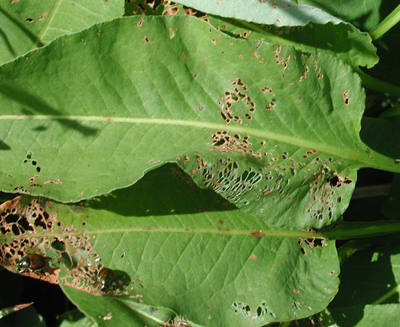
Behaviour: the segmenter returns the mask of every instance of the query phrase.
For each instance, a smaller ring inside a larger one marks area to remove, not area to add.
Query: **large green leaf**
[[[208,18],[214,26],[218,25],[223,32],[229,32],[251,39],[262,39],[272,43],[293,45],[297,50],[327,53],[331,54],[355,67],[362,66],[372,67],[380,60],[376,54],[376,49],[369,34],[361,32],[351,24],[334,17],[318,8],[306,5],[299,5],[289,1],[280,1],[276,2],[244,0],[217,1],[209,0],[183,0],[182,3],[213,15]],[[268,26],[258,26],[253,23],[266,25]],[[225,18],[236,18],[233,21]]]
[[[51,0],[41,1],[30,0],[26,1],[0,1],[0,18],[1,22],[0,35],[0,63],[3,63],[25,53],[30,50],[47,43],[60,35],[68,34],[82,30],[98,22],[110,20],[114,18],[121,17],[123,13],[123,1],[119,0],[78,0],[74,1],[60,0]]]
[[[349,64],[356,68],[359,66],[366,66],[371,67],[378,62],[375,46],[370,42],[372,41],[369,35],[361,32],[349,24],[342,24],[334,25],[330,23],[322,25],[309,24],[301,27],[279,27],[271,25],[261,26],[257,26],[209,15],[207,18],[212,25],[219,28],[223,32],[237,36],[241,36],[251,40],[263,40],[271,43],[292,45],[298,50],[309,52],[313,52],[328,53]]]
[[[315,239],[312,232],[291,232],[274,229],[235,208],[213,192],[199,189],[174,165],[169,164],[152,171],[131,187],[75,205],[60,204],[43,199],[18,198],[1,206],[1,265],[16,273],[19,260],[28,252],[47,256],[51,268],[33,271],[24,271],[25,275],[63,285],[63,290],[78,308],[102,326],[156,326],[178,315],[202,326],[261,326],[272,321],[291,320],[308,316],[325,308],[337,292],[339,268],[334,240]],[[121,281],[123,289],[103,293],[96,277],[103,265],[114,270],[117,282]]]
[[[298,4],[305,4],[319,8],[332,15],[345,21],[349,22],[363,30],[368,31],[375,27],[384,17],[380,13],[380,8],[391,1],[397,3],[396,1],[388,0],[383,1],[381,0],[364,0],[361,5],[359,0],[346,0],[348,1],[334,0],[329,1],[321,0],[298,0]]]
[[[350,67],[328,55],[300,53],[291,47],[233,39],[211,28],[208,24],[193,17],[133,17],[99,25],[77,34],[63,37],[0,68],[0,137],[2,144],[0,187],[7,192],[25,192],[44,195],[62,201],[77,201],[131,185],[147,171],[169,161],[178,161],[202,187],[212,188],[238,206],[267,221],[294,229],[321,227],[332,223],[346,208],[353,189],[357,169],[366,166],[396,171],[400,170],[393,160],[369,150],[359,139],[360,121],[364,106],[364,94],[358,77]]]
[[[210,13],[224,17],[230,17],[250,21],[257,23],[280,26],[303,26],[310,23],[323,24],[330,22],[337,24],[341,22],[341,20],[316,7],[305,5],[300,5],[288,0],[271,1],[231,0],[220,1],[208,0],[181,0],[180,3],[200,10],[204,12]]]

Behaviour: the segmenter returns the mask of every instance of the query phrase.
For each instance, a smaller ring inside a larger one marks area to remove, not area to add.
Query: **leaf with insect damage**
[[[60,204],[44,198],[18,197],[1,205],[0,265],[14,272],[58,284],[79,309],[101,325],[156,326],[179,315],[202,326],[261,326],[273,321],[286,321],[308,316],[324,309],[337,293],[339,268],[335,242],[313,232],[291,232],[275,229],[239,210],[213,192],[199,189],[176,165],[169,164],[150,172],[130,188],[115,191],[110,194],[72,205]],[[19,264],[27,254],[39,255],[47,259],[45,266],[22,269]],[[110,278],[108,288],[101,288],[104,275]],[[105,268],[113,270],[113,275],[100,273]]]
[[[99,25],[79,33],[63,37],[0,68],[0,138],[2,142],[0,186],[3,191],[42,195],[65,202],[86,199],[131,185],[148,171],[166,162],[177,161],[203,187],[212,189],[241,208],[267,222],[291,229],[318,228],[334,223],[347,207],[355,182],[357,169],[367,166],[395,171],[400,170],[393,160],[369,149],[359,138],[360,122],[364,107],[364,94],[359,78],[349,66],[329,55],[303,53],[291,47],[231,38],[192,16],[177,17],[133,17]]]
[[[269,1],[265,0],[254,1],[248,0],[215,1],[211,0],[183,0],[181,3],[209,14],[202,18],[210,22],[214,26],[220,28],[221,32],[227,33],[236,36],[256,40],[262,40],[276,44],[292,45],[297,49],[302,51],[328,53],[349,64],[355,68],[362,66],[373,67],[379,59],[376,53],[376,49],[369,34],[361,31],[351,24],[337,18],[318,8],[309,5],[297,4],[288,0]]]

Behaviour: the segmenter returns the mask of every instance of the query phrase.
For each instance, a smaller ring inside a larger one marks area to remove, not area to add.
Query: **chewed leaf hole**
[[[343,92],[343,96],[344,104],[347,105],[350,103],[349,94],[349,90],[347,89]]]
[[[242,315],[242,316],[251,318],[252,319],[256,319],[260,317],[262,317],[268,314],[269,315],[273,318],[277,317],[276,316],[268,307],[266,301],[262,301],[260,305],[258,305],[253,311],[250,305],[240,301],[232,303],[232,308],[236,314]]]
[[[97,262],[99,258],[97,252],[93,249],[90,238],[80,231],[78,234],[73,225],[65,226],[58,220],[58,211],[54,209],[52,202],[46,200],[21,196],[0,204],[0,225],[2,234],[5,240],[0,246],[0,265],[12,271],[31,277],[43,280],[55,284],[62,284],[97,295],[112,293],[114,295],[123,295],[126,284],[114,284],[114,278],[107,279],[107,288],[105,289],[99,274],[105,267]],[[120,275],[125,274],[121,271]]]
[[[252,118],[251,112],[252,113],[256,112],[256,107],[255,103],[252,99],[247,93],[248,89],[247,86],[241,78],[237,77],[231,84],[237,87],[232,90],[225,91],[219,102],[219,106],[222,110],[220,114],[225,123],[228,124],[233,121],[239,124],[242,124],[244,119],[251,120]]]
[[[248,154],[253,156],[253,150],[248,148],[253,144],[249,141],[250,137],[245,135],[242,139],[239,134],[235,134],[231,136],[228,131],[217,131],[211,135],[213,149],[218,151],[227,153],[232,152],[239,152]]]
[[[184,317],[180,316],[174,318],[169,320],[165,323],[161,325],[156,326],[158,327],[192,327],[192,326]]]
[[[238,163],[229,158],[225,159],[218,159],[216,163],[212,165],[206,165],[201,155],[196,158],[198,165],[191,173],[199,173],[202,180],[201,184],[208,188],[213,189],[214,191],[233,203],[237,203],[239,201],[245,205],[251,203],[247,200],[242,198],[242,196],[253,189],[262,179],[262,174],[250,168],[240,172]]]
[[[250,316],[251,310],[250,306],[247,304],[243,302],[234,302],[232,305],[232,307],[235,313],[245,316]]]
[[[341,177],[337,175],[334,175],[326,181],[333,187],[339,188],[340,187],[344,184],[348,184],[352,183],[352,180],[346,177]]]

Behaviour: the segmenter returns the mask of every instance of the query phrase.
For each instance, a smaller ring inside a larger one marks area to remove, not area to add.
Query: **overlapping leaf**
[[[117,0],[105,0],[95,1],[87,0],[67,1],[63,0],[59,1],[54,0],[38,1],[1,1],[0,6],[0,18],[2,23],[0,31],[0,63],[3,63],[25,53],[30,50],[48,43],[55,38],[61,35],[77,32],[86,28],[98,22],[110,20],[114,18],[121,17],[123,13],[123,1]]]
[[[1,228],[4,233],[1,237],[0,264],[10,270],[18,271],[17,264],[26,253],[35,253],[47,257],[50,269],[22,272],[26,275],[62,285],[65,292],[78,308],[101,325],[156,326],[177,315],[202,326],[261,326],[272,321],[284,321],[308,316],[325,308],[337,292],[339,268],[334,241],[312,239],[313,233],[275,230],[230,205],[213,192],[199,190],[174,164],[152,171],[132,187],[74,205],[60,204],[43,199],[19,199],[1,206]],[[103,266],[115,270],[116,284],[122,282],[123,289],[100,291],[98,272]]]
[[[355,182],[355,170],[366,165],[395,171],[399,169],[391,159],[370,151],[359,139],[360,120],[364,105],[364,95],[359,79],[348,66],[328,55],[300,53],[291,47],[233,39],[220,33],[204,22],[191,17],[132,17],[96,26],[77,34],[60,38],[43,48],[0,68],[0,104],[2,108],[0,136],[3,152],[0,161],[2,169],[0,177],[1,189],[8,192],[26,192],[45,195],[63,201],[77,201],[131,185],[148,170],[169,161],[178,161],[200,185],[213,189],[240,207],[269,222],[294,229],[318,227],[333,223],[346,207]]]
[[[313,6],[298,4],[288,0],[269,1],[235,0],[228,1],[198,0],[182,0],[181,3],[210,14],[222,17],[223,22],[219,24],[219,18],[210,16],[210,20],[220,27],[222,31],[233,31],[237,34],[244,35],[249,34],[250,39],[260,39],[279,44],[289,44],[302,51],[329,53],[355,67],[362,66],[373,67],[378,61],[376,49],[369,34],[361,32],[351,24],[343,21]],[[228,18],[235,18],[233,22]]]

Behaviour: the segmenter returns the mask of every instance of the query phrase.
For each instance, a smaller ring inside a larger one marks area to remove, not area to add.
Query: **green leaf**
[[[0,310],[0,319],[1,319],[10,314],[14,312],[16,312],[23,309],[28,307],[34,303],[32,302],[30,303],[16,305],[12,307],[4,308]]]
[[[361,32],[351,24],[340,20],[317,8],[306,5],[298,5],[289,1],[281,1],[277,2],[263,1],[254,2],[249,0],[233,1],[222,1],[184,0],[182,3],[216,16],[207,17],[212,24],[220,26],[222,32],[231,32],[237,35],[251,39],[262,39],[272,43],[293,45],[296,49],[309,52],[319,52],[331,54],[351,65],[355,68],[361,66],[373,67],[379,59],[376,53],[376,49],[369,34]],[[259,26],[254,24],[262,24],[268,26]],[[236,18],[233,21],[225,18]]]
[[[80,33],[59,38],[47,46],[0,67],[0,104],[2,108],[0,119],[0,137],[4,151],[1,157],[0,188],[7,192],[26,192],[50,197],[62,201],[77,201],[131,185],[147,171],[166,162],[178,161],[201,186],[213,189],[238,206],[267,221],[293,229],[320,227],[333,223],[345,210],[354,186],[357,168],[366,166],[395,171],[400,171],[392,159],[369,150],[359,138],[360,121],[364,105],[364,95],[359,78],[350,67],[328,55],[300,53],[291,47],[233,39],[220,33],[198,18],[186,17],[135,17],[117,20],[91,28]]]
[[[66,312],[58,317],[59,327],[97,327],[98,325],[93,322],[90,318],[85,316],[83,313],[76,309]]]
[[[400,256],[399,252],[400,246],[395,237],[393,238],[395,242],[388,245],[373,248],[356,253],[343,264],[341,274],[341,286],[339,292],[332,303],[330,304],[329,308],[336,322],[341,326],[369,326],[383,326],[386,324],[372,323],[378,318],[383,318],[382,322],[388,321],[399,321],[399,314],[397,309],[399,305],[399,299],[398,292],[400,280]],[[386,312],[388,315],[384,317],[377,314],[379,312]]]
[[[123,16],[123,1],[117,0],[101,0],[97,1],[87,0],[68,1],[64,0],[55,0],[37,1],[31,0],[29,1],[0,1],[0,19],[2,23],[0,33],[0,63],[3,63],[25,53],[30,50],[44,45],[60,35],[68,34],[80,31],[96,23]]]
[[[368,327],[372,326],[377,327],[396,326],[398,324],[400,317],[399,312],[400,308],[400,304],[383,304],[379,305],[370,305],[351,307],[341,310],[336,309],[332,310],[332,314],[335,316],[340,327]],[[360,311],[364,312],[362,317],[355,317],[354,313]]]
[[[351,25],[342,23],[335,25],[329,22],[323,25],[309,24],[305,26],[297,27],[278,27],[273,25],[261,26],[257,26],[243,22],[236,22],[211,16],[206,17],[213,26],[220,28],[220,30],[226,33],[244,37],[249,40],[261,40],[276,44],[285,44],[294,46],[298,50],[312,52],[328,53],[349,64],[354,67],[363,66],[373,67],[378,61],[375,47],[371,42],[371,38],[366,33],[362,33]]]
[[[281,26],[303,26],[310,23],[323,24],[330,22],[337,24],[342,21],[318,8],[306,5],[300,5],[288,0],[274,1],[263,1],[237,0],[233,1],[193,0],[183,0],[179,2],[193,8],[209,13],[223,17],[230,17],[262,24]]]
[[[351,23],[364,31],[368,31],[375,27],[380,22],[383,17],[380,11],[381,6],[385,5],[387,1],[364,0],[361,6],[359,0],[351,0],[347,1],[335,0],[328,1],[322,0],[298,0],[298,4],[309,5],[319,8],[332,15],[343,20]]]
[[[306,317],[325,308],[337,292],[339,267],[334,241],[314,237],[312,232],[291,232],[273,229],[230,205],[213,192],[200,190],[174,165],[165,165],[159,169],[151,171],[132,187],[74,205],[60,204],[43,199],[18,198],[1,206],[2,227],[0,264],[14,272],[20,270],[16,265],[26,253],[36,253],[48,258],[48,266],[41,270],[23,271],[22,274],[62,285],[65,292],[78,308],[101,325],[115,325],[116,319],[123,325],[155,326],[177,315],[202,326],[261,326],[272,321],[283,321]],[[98,275],[103,265],[114,270],[118,289],[101,292]],[[88,292],[80,292],[72,288]]]

